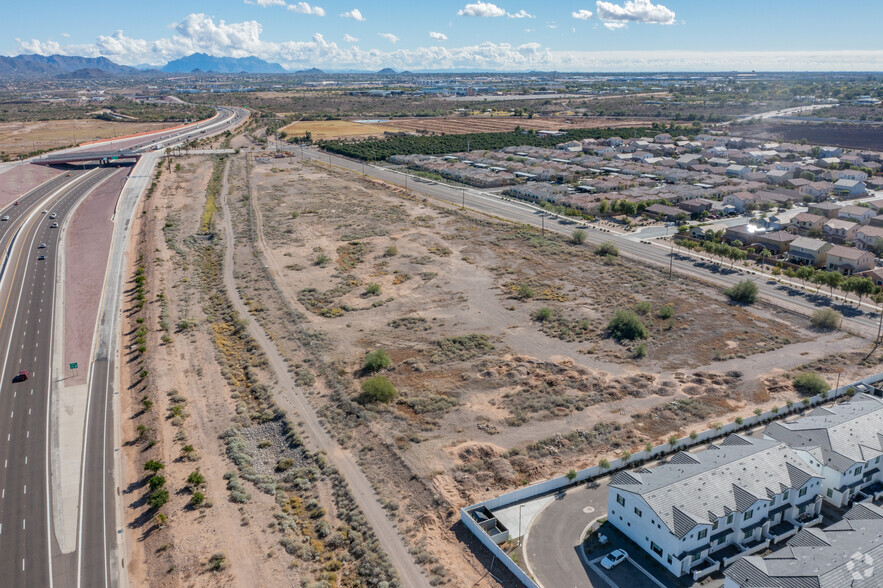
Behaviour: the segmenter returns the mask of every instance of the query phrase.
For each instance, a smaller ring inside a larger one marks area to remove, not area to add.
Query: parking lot
[[[658,581],[641,566],[631,559],[627,559],[618,565],[609,570],[604,569],[601,565],[602,556],[596,558],[590,562],[590,565],[599,577],[603,580],[605,584],[611,588],[631,588],[635,586],[645,586],[649,587],[656,586],[659,588],[667,588],[665,585]]]

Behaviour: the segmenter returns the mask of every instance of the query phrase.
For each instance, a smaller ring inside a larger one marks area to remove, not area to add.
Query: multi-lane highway
[[[95,168],[70,170],[21,196],[19,201],[0,212],[0,263],[0,417],[0,570],[1,586],[66,586],[89,587],[121,585],[125,577],[120,561],[117,513],[118,476],[115,470],[115,420],[113,396],[117,374],[114,359],[118,345],[119,313],[124,272],[124,254],[132,216],[161,153],[155,149],[175,145],[192,138],[209,136],[236,126],[248,115],[243,109],[221,108],[213,119],[173,131],[116,141],[113,147],[139,150],[145,154],[135,168]],[[63,373],[62,366],[52,365],[53,330],[63,328],[55,323],[54,310],[58,287],[59,236],[74,206],[102,182],[125,182],[114,218],[115,226],[93,357],[82,369],[89,369],[88,395],[80,474],[76,550],[61,552],[53,524],[53,494],[60,473],[52,469],[50,434],[53,426],[51,406],[54,374]],[[107,145],[98,144],[76,150],[107,151]],[[15,377],[27,369],[27,379]]]
[[[0,458],[3,462],[0,472],[0,569],[5,572],[3,584],[10,586],[48,586],[52,584],[52,562],[58,554],[52,538],[49,511],[49,487],[50,481],[48,443],[51,376],[51,349],[59,227],[74,204],[91,190],[114,173],[116,169],[95,169],[88,171],[75,171],[44,185],[21,198],[21,204],[11,206],[2,214],[10,217],[2,238],[5,267],[0,282],[0,356],[3,362],[0,372],[0,409],[6,422],[0,430],[6,433],[0,440]],[[28,371],[27,380],[17,377],[21,371]],[[58,567],[65,567],[65,562],[59,560]]]

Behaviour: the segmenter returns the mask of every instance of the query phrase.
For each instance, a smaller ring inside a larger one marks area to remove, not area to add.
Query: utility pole
[[[545,213],[543,213],[543,214],[541,217],[541,229],[542,235],[544,238],[544,225]]]
[[[461,193],[462,197],[462,201],[461,208],[465,209],[465,187],[463,187],[461,188],[462,192]]]

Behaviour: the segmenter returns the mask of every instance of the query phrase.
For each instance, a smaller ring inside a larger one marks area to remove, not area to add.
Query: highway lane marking
[[[22,571],[25,571],[25,560],[23,557],[22,562]]]
[[[26,519],[23,519],[23,527],[22,525],[23,530],[26,529]]]
[[[25,483],[24,488],[24,489],[23,493],[26,494],[27,492],[27,486]]]
[[[25,462],[26,465],[28,462],[28,458],[26,455],[24,460]]]

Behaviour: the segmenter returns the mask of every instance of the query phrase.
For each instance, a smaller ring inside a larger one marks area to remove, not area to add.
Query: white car
[[[601,566],[608,570],[609,570],[628,558],[628,555],[626,551],[621,549],[617,549],[604,557],[600,562]]]

